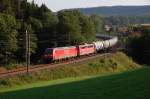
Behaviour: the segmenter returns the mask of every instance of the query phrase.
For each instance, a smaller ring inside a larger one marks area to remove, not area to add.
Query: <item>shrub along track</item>
[[[85,56],[72,59],[67,60],[60,63],[52,63],[48,64],[34,65],[29,67],[29,72],[40,71],[38,70],[49,69],[54,68],[67,65],[70,64],[72,64],[88,60],[95,58],[101,57],[104,56],[102,57],[107,57],[111,55],[111,53],[105,53],[101,54],[97,54]],[[9,70],[5,72],[1,72],[0,74],[0,78],[12,76],[19,75],[27,74],[27,67],[24,67],[16,69],[12,70]]]

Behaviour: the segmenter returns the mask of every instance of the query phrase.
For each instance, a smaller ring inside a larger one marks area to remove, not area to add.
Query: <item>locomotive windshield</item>
[[[52,54],[53,53],[53,49],[46,49],[45,53],[46,52],[48,54]]]

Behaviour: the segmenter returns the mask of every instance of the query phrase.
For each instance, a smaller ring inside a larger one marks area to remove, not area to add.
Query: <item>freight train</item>
[[[44,53],[44,56],[43,57],[45,62],[52,62],[61,60],[73,58],[92,54],[99,52],[103,50],[108,49],[112,47],[117,44],[118,40],[118,38],[117,37],[107,36],[97,35],[97,37],[100,37],[106,40],[93,42],[89,44],[78,45],[76,46],[61,47],[51,48],[47,48]]]

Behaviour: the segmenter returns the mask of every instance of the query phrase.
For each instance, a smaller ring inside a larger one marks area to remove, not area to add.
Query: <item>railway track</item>
[[[31,73],[32,72],[41,70],[54,68],[67,65],[70,64],[76,63],[91,59],[96,58],[102,56],[107,56],[111,54],[112,53],[105,53],[103,54],[97,54],[89,56],[86,56],[78,58],[65,61],[61,63],[56,63],[44,64],[38,65],[30,66],[29,72]],[[12,76],[19,75],[27,74],[27,68],[25,67],[22,68],[11,70],[6,71],[8,72],[0,72],[0,78],[8,77]]]

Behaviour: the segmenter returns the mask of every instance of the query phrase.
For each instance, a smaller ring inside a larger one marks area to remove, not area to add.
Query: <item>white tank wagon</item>
[[[110,46],[111,47],[117,44],[118,40],[118,39],[119,38],[115,37],[109,40]]]
[[[93,42],[94,46],[95,44],[96,51],[100,51],[100,50],[104,49],[103,41],[96,41],[98,42]]]
[[[117,45],[118,39],[118,37],[112,36],[100,35],[96,35],[97,37],[101,37],[106,39],[103,41],[92,42],[96,45],[95,46],[96,50],[98,51],[102,50],[107,49],[114,46],[116,43]]]
[[[110,41],[109,40],[105,40],[104,42],[103,40],[104,49],[106,49],[110,47]]]

